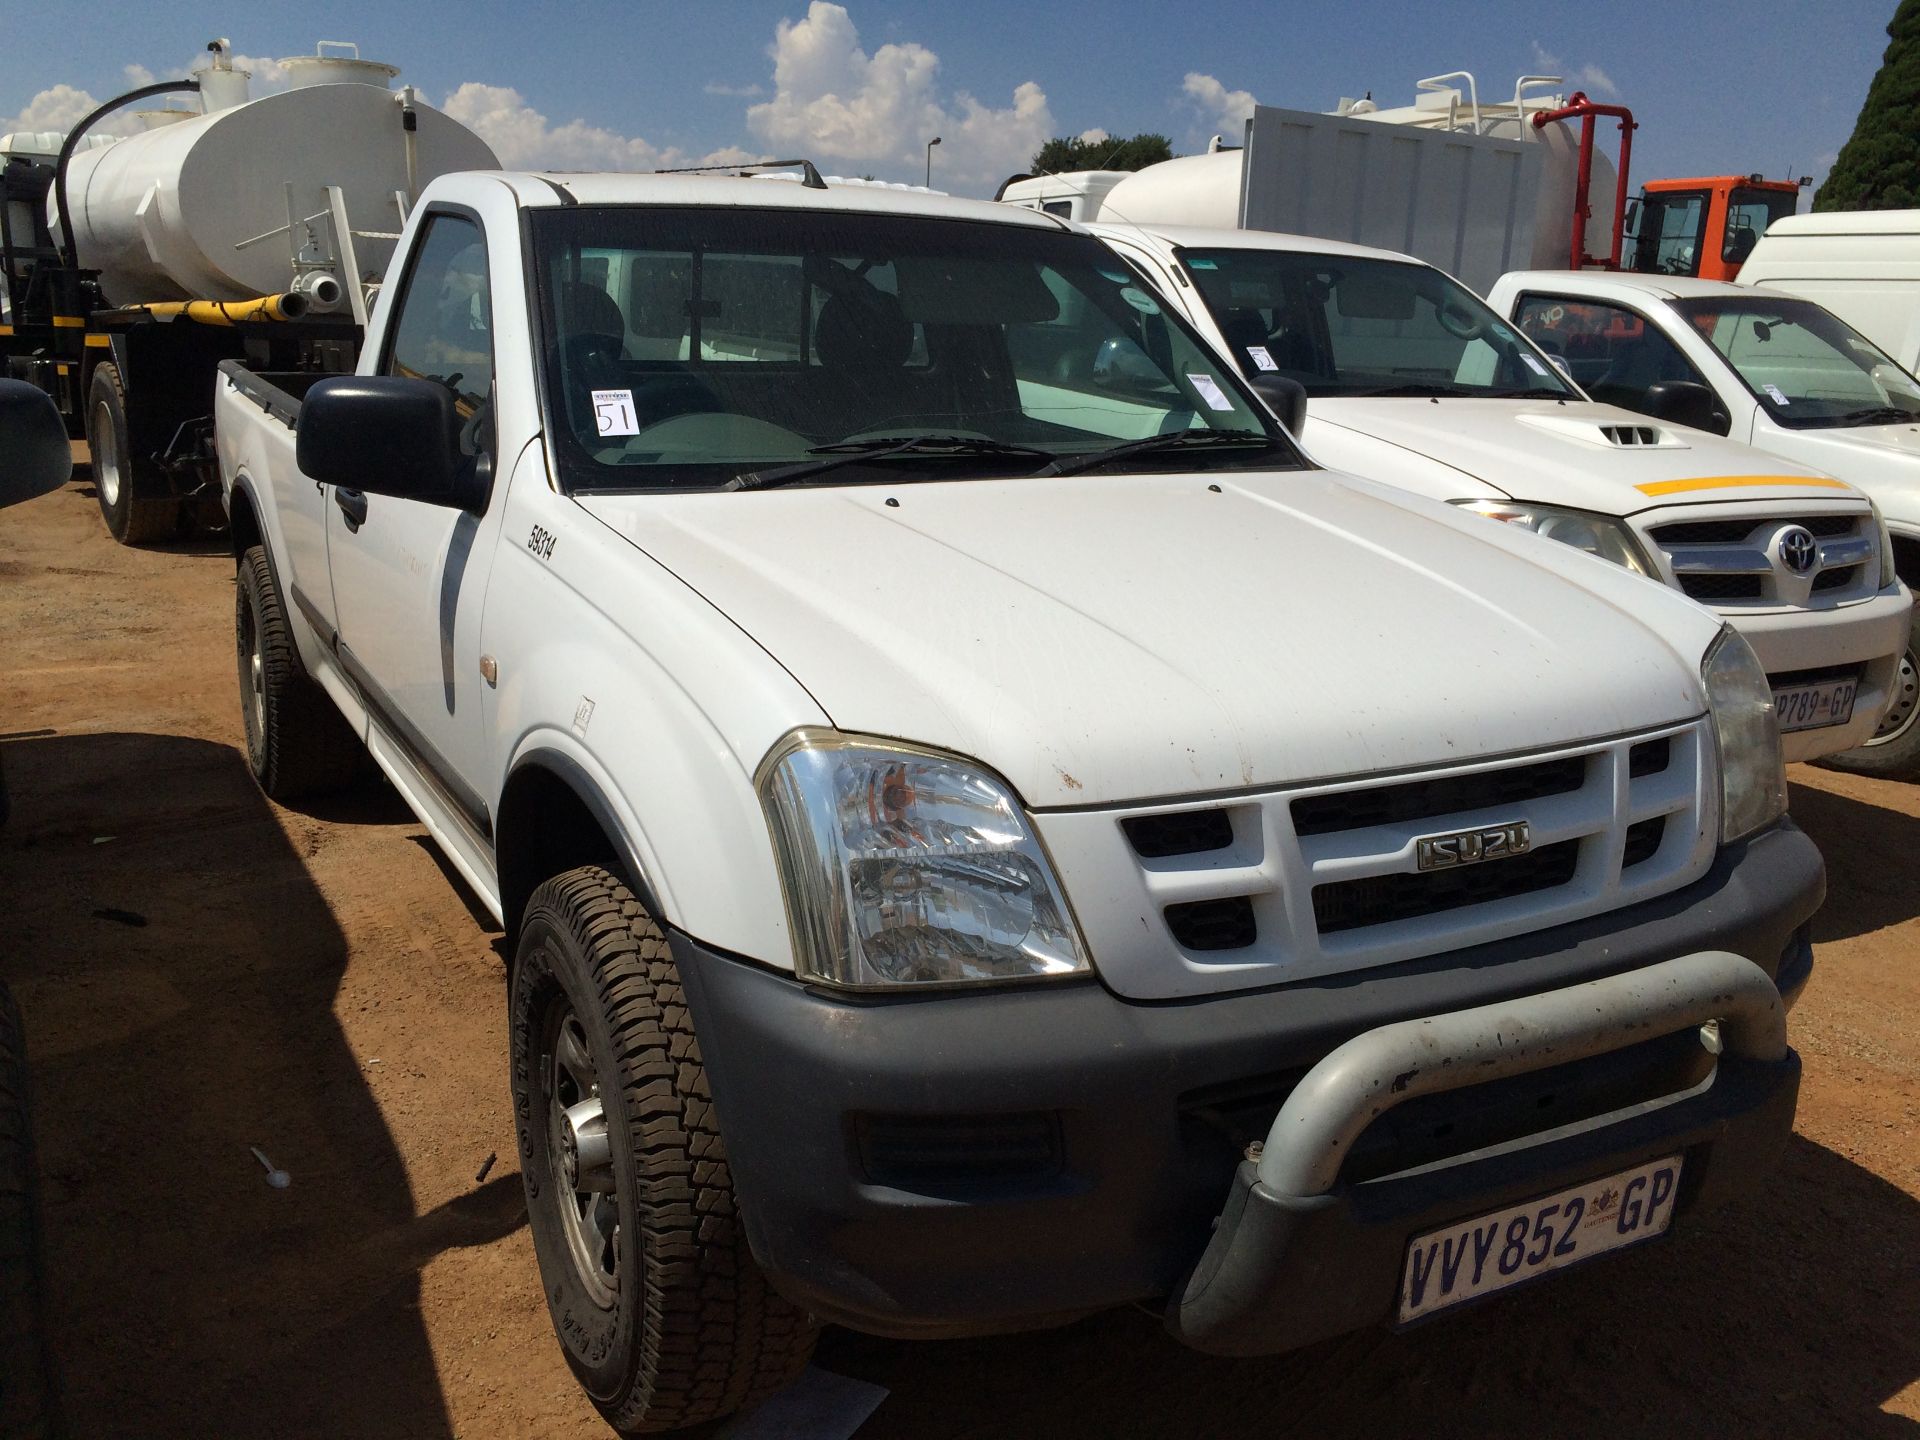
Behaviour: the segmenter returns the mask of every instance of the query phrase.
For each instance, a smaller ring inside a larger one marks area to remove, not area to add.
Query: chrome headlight
[[[1702,662],[1702,675],[1716,736],[1721,780],[1721,843],[1730,843],[1756,831],[1787,812],[1787,796],[1780,740],[1767,675],[1746,641],[1730,627],[1724,627]]]
[[[1485,499],[1463,499],[1449,502],[1484,516],[1524,528],[1624,567],[1644,576],[1657,578],[1657,572],[1630,528],[1618,519],[1581,510],[1523,502]]]
[[[1869,499],[1878,544],[1879,562],[1878,582],[1879,588],[1884,589],[1893,584],[1897,577],[1893,543],[1890,529],[1876,501]]]
[[[1091,964],[1051,865],[1009,786],[976,764],[937,751],[823,730],[801,730],[786,738],[762,764],[758,784],[782,875],[798,970],[808,980],[854,988],[984,983],[1086,974]]]

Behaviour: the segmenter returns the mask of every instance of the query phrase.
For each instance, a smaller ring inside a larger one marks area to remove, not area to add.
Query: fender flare
[[[574,757],[557,748],[536,744],[515,757],[500,788],[503,798],[512,787],[514,779],[525,770],[535,768],[547,771],[581,803],[611,844],[624,872],[622,878],[662,929],[671,928],[660,907],[657,896],[631,838],[596,781]],[[503,813],[496,816],[496,854],[500,830],[507,816]]]

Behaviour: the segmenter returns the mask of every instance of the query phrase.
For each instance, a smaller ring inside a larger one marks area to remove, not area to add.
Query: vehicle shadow
[[[1790,815],[1817,843],[1826,861],[1829,890],[1826,903],[1814,923],[1815,943],[1831,942],[1884,929],[1920,915],[1920,816],[1849,795],[1840,786],[1859,786],[1863,782],[1827,771],[1805,776],[1795,775],[1790,795]],[[1875,793],[1920,794],[1911,787],[1873,786]]]
[[[1059,1332],[923,1345],[829,1331],[816,1363],[893,1390],[858,1435],[863,1440],[1013,1440],[1017,1437],[1193,1437],[1248,1434],[1384,1440],[1388,1437],[1783,1437],[1918,1437],[1920,1424],[1882,1413],[1884,1403],[1920,1377],[1920,1202],[1828,1149],[1796,1136],[1762,1192],[1699,1216],[1663,1242],[1597,1262],[1531,1290],[1401,1335],[1377,1329],[1270,1360],[1223,1360],[1182,1349],[1141,1311],[1111,1312]]]
[[[5,744],[14,817],[0,836],[0,970],[21,1000],[33,1057],[55,1333],[73,1435],[452,1435],[419,1304],[419,1269],[448,1248],[488,1243],[525,1222],[518,1178],[511,1171],[418,1218],[403,1161],[333,1011],[348,955],[345,937],[235,750],[175,735],[121,734],[39,736]],[[293,1174],[290,1188],[272,1189],[251,1145]]]

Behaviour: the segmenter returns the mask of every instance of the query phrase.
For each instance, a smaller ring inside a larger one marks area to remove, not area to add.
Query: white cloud
[[[1210,75],[1190,71],[1184,78],[1182,89],[1188,101],[1199,113],[1206,126],[1225,133],[1229,141],[1237,142],[1247,120],[1251,118],[1256,102],[1251,92],[1244,90],[1229,90],[1220,80]]]
[[[1531,60],[1538,73],[1565,77],[1578,88],[1610,96],[1619,96],[1619,88],[1609,74],[1597,64],[1589,63],[1572,66],[1559,55],[1546,49],[1538,40],[1530,41]]]
[[[556,127],[514,88],[469,81],[454,89],[443,107],[448,115],[473,129],[493,148],[505,167],[567,170],[652,170],[681,158],[679,152],[574,119]]]
[[[961,90],[944,100],[937,86],[939,58],[917,42],[883,45],[868,55],[846,8],[829,0],[812,0],[804,19],[780,21],[770,53],[774,61],[773,97],[747,109],[747,126],[775,150],[847,164],[851,169],[916,173],[924,161],[925,144],[937,135],[943,139],[935,170],[941,188],[987,190],[1008,174],[1025,169],[1032,156],[1055,131],[1045,92],[1031,80],[1015,88],[1010,107],[995,107]]]
[[[757,97],[765,93],[764,87],[757,83],[735,85],[718,82],[708,82],[703,87],[704,93],[715,96],[732,97]]]
[[[68,131],[100,103],[89,93],[62,82],[37,93],[20,112],[9,120],[0,121],[0,132],[25,131]]]
[[[131,62],[123,67],[123,77],[128,89],[136,89],[155,83],[157,78],[154,72],[144,65]]]
[[[1082,132],[1077,138],[1081,142],[1087,144],[1097,144],[1112,138],[1109,132],[1099,127],[1095,127]]]
[[[1593,64],[1586,64],[1577,69],[1575,77],[1587,88],[1607,95],[1616,96],[1620,93],[1616,84],[1603,68]]]

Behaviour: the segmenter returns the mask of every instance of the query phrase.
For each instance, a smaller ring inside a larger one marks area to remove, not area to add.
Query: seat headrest
[[[895,369],[904,364],[913,347],[913,331],[896,297],[870,288],[866,292],[846,291],[833,295],[821,309],[815,332],[815,349],[823,366]]]
[[[583,281],[562,282],[559,291],[559,309],[562,333],[568,336],[592,335],[609,337],[618,345],[624,346],[626,327],[624,316],[617,302],[604,290]]]

